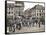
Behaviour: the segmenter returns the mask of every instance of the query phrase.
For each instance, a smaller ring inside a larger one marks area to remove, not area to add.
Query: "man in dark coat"
[[[19,22],[16,26],[16,27],[19,31],[21,28],[21,24]]]

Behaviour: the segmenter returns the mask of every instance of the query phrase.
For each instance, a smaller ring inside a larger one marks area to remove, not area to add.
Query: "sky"
[[[32,3],[24,2],[24,10],[28,9],[29,7],[29,9],[35,6],[35,5],[39,5],[37,4],[44,6],[44,4],[42,3]]]
[[[44,4],[42,3],[34,3],[24,2],[24,11],[27,9],[29,9],[35,6],[35,5],[39,5],[37,4],[44,6]],[[8,1],[8,3],[16,3],[13,1]]]

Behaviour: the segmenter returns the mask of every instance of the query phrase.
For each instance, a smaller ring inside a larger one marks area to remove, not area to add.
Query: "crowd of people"
[[[20,17],[16,17],[15,19],[15,23],[14,21],[11,25],[10,23],[9,30],[10,31],[16,32],[15,31],[15,29],[21,30],[21,28],[27,26],[25,27],[29,26],[27,27],[31,26],[31,23],[33,27],[35,22],[37,26],[37,22],[39,25],[39,29],[40,27],[40,22],[38,23],[39,22],[34,19],[34,20],[31,19],[30,21],[30,18],[25,18],[18,16]]]

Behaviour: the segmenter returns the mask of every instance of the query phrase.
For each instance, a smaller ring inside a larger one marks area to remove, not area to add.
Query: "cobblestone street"
[[[30,27],[22,27],[21,30],[19,30],[15,29],[15,33],[19,33],[28,32],[40,32],[45,31],[44,26],[45,25],[41,25],[39,29],[38,23],[36,28],[36,24],[33,28],[32,26]]]
[[[44,32],[45,30],[45,26],[41,24],[40,27],[40,29],[38,23],[36,27],[36,24],[34,24],[34,28],[32,25],[28,27],[21,27],[21,29],[20,30],[16,29],[15,28],[15,32],[8,32],[11,33],[19,33],[30,32]]]

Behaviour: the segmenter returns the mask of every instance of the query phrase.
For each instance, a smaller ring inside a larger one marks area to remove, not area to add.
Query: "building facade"
[[[39,19],[43,17],[45,17],[45,7],[44,7],[41,5],[37,5],[35,6],[36,8],[36,15],[37,19]]]
[[[14,16],[19,16],[23,15],[24,6],[24,2],[19,1],[15,1],[15,3],[7,3],[7,14],[8,18],[14,19],[16,17]]]
[[[15,19],[14,18],[14,3],[7,3],[7,18],[11,20]]]
[[[33,17],[37,19],[44,18],[45,18],[45,7],[41,5],[37,4],[39,5],[35,5],[34,7],[30,9],[31,13],[31,17],[33,18]]]
[[[39,5],[36,5],[33,7],[29,9],[25,10],[25,14],[24,15],[30,18],[30,22],[32,19],[33,21],[38,20],[39,22],[40,18],[44,18],[45,20],[45,7],[41,5],[37,4]]]
[[[18,16],[23,15],[24,6],[24,2],[20,1],[15,1],[15,15]]]

